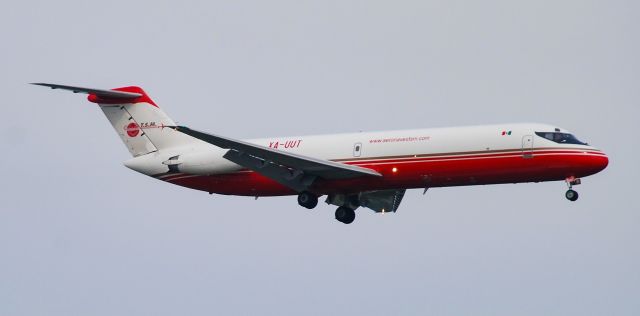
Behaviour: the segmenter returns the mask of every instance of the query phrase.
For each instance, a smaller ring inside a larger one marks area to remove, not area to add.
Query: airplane
[[[45,83],[32,83],[40,86],[88,94],[88,101],[98,104],[133,157],[123,163],[128,168],[163,181],[212,194],[235,195],[255,197],[297,195],[298,205],[308,209],[315,208],[320,197],[326,196],[325,203],[336,206],[335,219],[345,224],[353,223],[357,207],[367,208],[379,213],[396,212],[407,189],[423,189],[423,195],[430,188],[476,185],[553,181],[565,181],[568,187],[564,197],[575,202],[579,195],[572,187],[581,183],[581,178],[600,172],[608,166],[608,157],[604,152],[579,140],[569,131],[552,125],[527,123],[352,133],[308,136],[274,137],[246,140],[240,140],[176,125],[140,87],[130,86],[106,90]]]

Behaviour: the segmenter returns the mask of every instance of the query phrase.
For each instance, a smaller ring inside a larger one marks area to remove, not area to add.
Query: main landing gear
[[[316,207],[318,203],[318,197],[312,193],[311,193],[307,191],[304,191],[298,194],[298,201],[299,205],[308,209],[312,209]]]
[[[336,209],[335,214],[335,218],[339,221],[345,224],[349,224],[353,222],[355,218],[355,213],[354,209],[358,207],[358,205],[353,203],[345,203],[345,201],[341,201],[339,205],[343,205]],[[298,203],[299,205],[308,209],[312,209],[316,207],[318,203],[318,196],[315,194],[307,191],[303,191],[298,194]]]
[[[581,184],[581,180],[579,178],[571,177],[570,177],[565,180],[569,189],[566,191],[565,196],[569,201],[574,201],[578,200],[579,195],[578,192],[577,192],[572,189],[573,185],[577,185]]]
[[[353,209],[343,206],[339,206],[341,207],[338,207],[335,213],[335,218],[339,221],[345,224],[349,224],[353,222],[355,218],[355,212]]]

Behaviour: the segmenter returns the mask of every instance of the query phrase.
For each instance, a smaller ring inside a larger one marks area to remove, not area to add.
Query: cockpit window
[[[565,144],[573,144],[586,145],[588,144],[582,142],[579,140],[573,135],[568,133],[554,132],[536,132],[536,135],[558,143]]]

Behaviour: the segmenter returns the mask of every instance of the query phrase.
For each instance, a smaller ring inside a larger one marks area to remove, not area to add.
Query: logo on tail
[[[136,137],[140,132],[140,128],[138,124],[134,122],[132,122],[125,126],[124,129],[129,137]]]

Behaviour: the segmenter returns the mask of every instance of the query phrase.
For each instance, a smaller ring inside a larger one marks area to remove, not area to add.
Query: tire
[[[355,219],[355,211],[352,209],[343,206],[339,207],[338,207],[335,213],[335,219],[345,224],[349,224],[353,222]]]
[[[316,207],[318,203],[318,197],[311,193],[306,191],[299,193],[298,197],[298,201],[299,205],[308,209],[312,209]]]
[[[568,200],[572,201],[576,201],[577,200],[579,196],[577,192],[573,190],[569,189],[565,194],[565,196]]]

